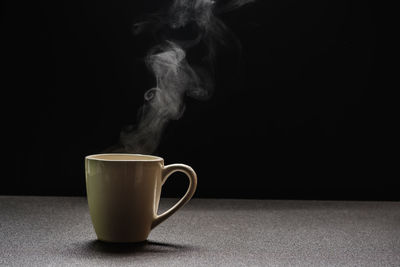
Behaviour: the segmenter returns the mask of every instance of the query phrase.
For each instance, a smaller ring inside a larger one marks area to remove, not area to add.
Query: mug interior
[[[91,160],[110,161],[162,161],[163,159],[159,157],[150,155],[134,154],[124,154],[109,153],[105,154],[99,154],[87,156],[86,158]]]

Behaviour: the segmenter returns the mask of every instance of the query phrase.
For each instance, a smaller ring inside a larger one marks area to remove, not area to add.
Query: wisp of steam
[[[139,121],[135,127],[127,127],[120,133],[120,144],[111,151],[150,154],[155,151],[160,141],[163,132],[169,121],[179,119],[185,110],[184,97],[188,96],[198,99],[206,99],[211,96],[214,88],[213,78],[214,74],[213,65],[217,45],[238,44],[237,40],[222,21],[217,18],[218,14],[236,9],[255,0],[233,0],[224,4],[220,4],[212,0],[173,0],[170,6],[163,12],[151,15],[145,20],[134,25],[134,33],[139,34],[146,31],[150,31],[161,41],[149,50],[145,60],[147,67],[155,77],[155,86],[144,93],[145,104],[139,110]],[[196,57],[190,60],[186,57],[191,49],[198,49]]]

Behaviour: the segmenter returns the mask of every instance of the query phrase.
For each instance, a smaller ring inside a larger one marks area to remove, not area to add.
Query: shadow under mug
[[[148,155],[132,154],[98,154],[85,157],[86,182],[87,196],[90,214],[95,231],[99,240],[109,242],[140,242],[146,240],[151,230],[169,217],[190,200],[196,190],[197,182],[197,175],[191,167],[183,164],[173,164],[165,166],[162,158]],[[189,188],[183,197],[171,208],[162,214],[157,215],[162,185],[172,173],[177,171],[185,173],[189,179]]]

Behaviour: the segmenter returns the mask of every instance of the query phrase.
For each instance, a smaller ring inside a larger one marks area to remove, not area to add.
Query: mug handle
[[[185,174],[189,179],[189,185],[188,189],[183,197],[171,208],[162,214],[160,215],[156,215],[151,226],[151,229],[155,228],[158,225],[169,217],[173,214],[180,208],[186,204],[192,197],[196,189],[197,185],[197,176],[194,170],[190,166],[183,164],[172,164],[164,167],[162,171],[162,185],[164,184],[168,177],[172,174],[176,172],[181,172]]]

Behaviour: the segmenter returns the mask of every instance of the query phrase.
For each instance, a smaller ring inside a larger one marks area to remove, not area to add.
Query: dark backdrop
[[[373,14],[374,8],[366,1],[263,1],[259,1],[220,17],[243,43],[240,55],[234,49],[224,48],[219,51],[216,68],[216,89],[212,98],[205,102],[186,98],[186,110],[182,119],[170,123],[155,154],[163,156],[167,163],[183,162],[197,170],[199,181],[196,197],[294,198],[317,199],[398,199],[395,175],[389,171],[392,163],[383,151],[389,129],[381,117],[385,103],[380,102],[381,91],[378,72],[380,68],[377,47],[378,34]],[[117,142],[121,128],[125,125],[135,123],[137,110],[143,103],[143,93],[154,85],[154,80],[145,67],[142,59],[153,42],[149,37],[132,35],[132,24],[138,18],[159,8],[157,1],[125,1],[84,0],[80,1],[2,1],[3,71],[2,91],[11,93],[11,105],[5,114],[8,124],[3,131],[10,134],[5,143],[11,147],[6,166],[9,172],[1,178],[0,194],[71,195],[85,195],[83,159],[85,155],[98,153]],[[178,174],[165,185],[164,196],[179,196],[185,189],[185,178]]]

